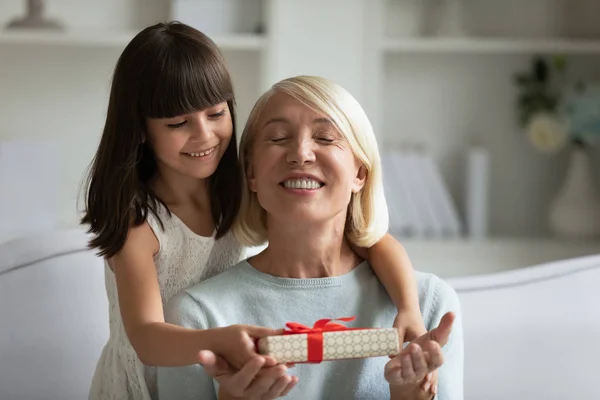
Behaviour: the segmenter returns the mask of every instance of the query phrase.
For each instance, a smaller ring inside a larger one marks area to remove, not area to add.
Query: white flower
[[[546,153],[555,153],[565,146],[568,139],[568,128],[566,124],[559,119],[556,115],[548,113],[542,112],[533,115],[530,120],[527,126],[527,135],[530,142],[539,150]]]

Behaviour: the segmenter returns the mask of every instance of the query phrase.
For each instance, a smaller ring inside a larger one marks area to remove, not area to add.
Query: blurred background
[[[224,54],[233,78],[238,104],[238,127],[242,127],[256,98],[278,80],[300,74],[320,75],[334,80],[349,90],[364,107],[372,123],[380,146],[392,234],[403,242],[416,269],[436,273],[457,291],[462,307],[465,350],[465,399],[600,399],[600,388],[590,384],[596,377],[600,329],[598,280],[600,271],[600,0],[0,0],[0,319],[0,399],[86,399],[97,358],[108,337],[108,307],[105,294],[103,261],[88,249],[83,227],[79,226],[83,178],[97,147],[104,124],[113,67],[126,44],[143,28],[160,21],[180,20],[212,36]]]
[[[331,78],[349,89],[365,108],[373,124],[382,153],[392,232],[405,243],[417,268],[452,275],[499,270],[598,252],[600,225],[599,187],[600,151],[594,140],[600,129],[600,45],[599,2],[592,0],[324,0],[45,0],[0,0],[0,237],[4,241],[43,230],[77,227],[81,208],[81,184],[100,137],[104,121],[112,72],[120,52],[139,29],[159,21],[181,20],[211,35],[224,53],[232,73],[239,106],[238,126],[242,126],[255,99],[276,80],[299,74],[315,74]]]

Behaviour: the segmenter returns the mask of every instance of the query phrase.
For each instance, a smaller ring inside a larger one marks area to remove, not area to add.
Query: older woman
[[[171,300],[164,311],[169,322],[200,329],[238,324],[281,326],[289,320],[308,325],[319,319],[341,316],[356,316],[355,327],[390,327],[396,315],[395,306],[369,265],[353,252],[351,244],[369,247],[386,233],[388,216],[382,185],[380,160],[372,128],[362,108],[350,94],[338,85],[318,77],[296,77],[279,82],[259,99],[250,116],[240,144],[240,155],[246,178],[246,186],[236,234],[247,245],[269,244],[264,251],[206,282],[196,285]],[[420,305],[429,334],[418,339],[390,362],[384,357],[297,365],[293,370],[298,380],[296,387],[289,391],[291,379],[283,367],[264,368],[264,360],[252,361],[238,372],[215,366],[215,358],[206,354],[200,356],[205,368],[197,366],[159,370],[159,393],[166,399],[208,399],[223,395],[232,394],[245,398],[288,396],[300,399],[394,399],[428,398],[426,392],[418,389],[419,379],[439,366],[438,399],[462,399],[463,348],[458,297],[446,283],[431,274],[417,273]]]

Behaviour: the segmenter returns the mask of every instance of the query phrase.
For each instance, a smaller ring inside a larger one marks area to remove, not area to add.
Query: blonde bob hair
[[[376,140],[372,127],[363,109],[351,94],[340,86],[324,78],[309,76],[299,76],[283,80],[275,84],[259,98],[251,112],[241,137],[240,146],[240,164],[243,175],[243,183],[241,208],[233,228],[234,233],[241,243],[248,246],[257,246],[267,242],[267,225],[266,212],[259,203],[256,193],[250,190],[247,181],[248,166],[252,159],[252,149],[259,121],[271,96],[276,93],[285,93],[315,111],[328,117],[348,143],[355,157],[366,168],[366,178],[364,186],[360,192],[352,194],[349,206],[346,227],[346,235],[351,244],[362,247],[370,247],[384,236],[388,228],[388,211],[384,194],[381,163]]]

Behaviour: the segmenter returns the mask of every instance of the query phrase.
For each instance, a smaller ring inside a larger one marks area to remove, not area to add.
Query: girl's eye
[[[187,121],[182,121],[181,123],[171,124],[166,125],[170,128],[174,129],[184,127],[182,126],[186,125]]]
[[[327,143],[331,143],[335,140],[329,137],[318,137],[317,139],[323,142]]]
[[[209,117],[210,118],[216,119],[222,117],[225,113],[225,109],[224,109],[217,113],[210,114]]]

